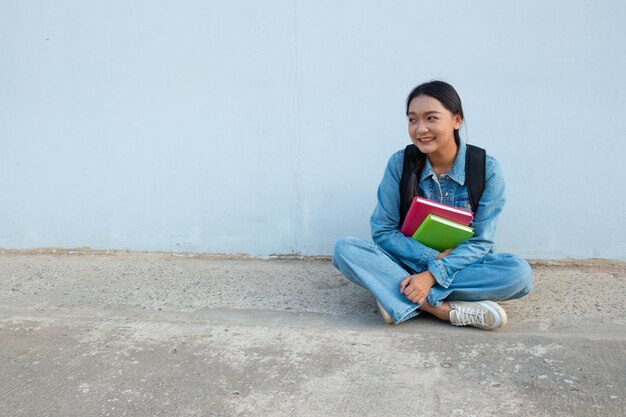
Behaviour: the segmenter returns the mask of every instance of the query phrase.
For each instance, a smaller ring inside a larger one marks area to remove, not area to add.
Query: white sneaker
[[[479,301],[475,302],[461,301],[448,301],[452,310],[449,315],[451,324],[458,326],[470,326],[490,330],[505,326],[507,323],[507,316],[505,310],[499,305],[492,301]]]
[[[377,306],[380,313],[382,317],[386,324],[392,324],[394,323],[392,318],[391,317],[388,313],[378,301],[379,300],[376,300]]]

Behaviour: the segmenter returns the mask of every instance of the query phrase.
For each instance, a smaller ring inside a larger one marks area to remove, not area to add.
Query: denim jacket
[[[391,155],[377,193],[377,205],[370,219],[373,241],[382,249],[414,273],[430,270],[439,285],[447,288],[454,278],[456,272],[483,259],[486,255],[495,252],[494,241],[497,219],[505,203],[505,189],[504,180],[498,162],[491,156],[487,155],[486,166],[486,184],[473,220],[470,226],[474,228],[474,236],[461,243],[447,256],[440,260],[435,260],[439,252],[424,245],[409,237],[405,237],[400,231],[400,194],[399,185],[403,167],[404,149]],[[456,159],[450,171],[438,178],[427,157],[421,175],[419,185],[421,197],[467,210],[471,210],[465,178],[466,143],[461,139]]]

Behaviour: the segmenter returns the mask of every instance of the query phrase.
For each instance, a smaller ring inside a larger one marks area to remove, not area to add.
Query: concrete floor
[[[36,253],[0,251],[0,416],[556,416],[625,416],[626,408],[626,264],[618,262],[532,262],[536,290],[523,300],[502,303],[509,315],[509,326],[492,332],[450,326],[424,315],[397,326],[383,324],[371,295],[343,278],[326,259],[290,259],[264,260],[208,256],[72,251]]]

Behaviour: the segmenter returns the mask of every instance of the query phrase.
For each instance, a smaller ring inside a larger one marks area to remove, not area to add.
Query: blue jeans
[[[354,237],[347,237],[338,241],[335,247],[332,264],[351,281],[369,290],[390,315],[396,324],[420,314],[419,306],[406,298],[400,291],[400,282],[408,276],[417,272],[405,269],[400,262],[385,252],[376,244]],[[489,254],[479,262],[456,272],[453,280],[449,287],[445,288],[437,283],[431,289],[427,298],[429,304],[436,307],[440,306],[444,300],[469,301],[489,300],[498,301],[521,298],[532,290],[532,275],[531,268],[525,260],[510,254]]]

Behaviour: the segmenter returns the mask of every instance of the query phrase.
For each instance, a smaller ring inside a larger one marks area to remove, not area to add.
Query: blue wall
[[[501,220],[497,240],[499,249],[534,258],[595,257],[626,259],[624,171],[619,163],[626,153],[623,135],[626,89],[626,3],[619,1],[434,2],[416,1],[250,1],[224,2],[182,1],[0,1],[0,248],[78,247],[231,253],[266,255],[275,253],[330,254],[337,238],[347,234],[369,238],[369,216],[375,204],[375,191],[389,155],[408,143],[403,99],[415,84],[439,77],[455,85],[463,100],[467,118],[461,134],[499,158],[507,177],[508,203]]]

